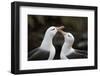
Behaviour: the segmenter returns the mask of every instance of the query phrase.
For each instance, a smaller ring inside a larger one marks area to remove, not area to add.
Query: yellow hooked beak
[[[59,30],[59,32],[63,35],[64,35],[66,34],[67,33],[62,30]]]
[[[64,29],[64,26],[59,26],[61,27],[56,27],[56,28],[58,31]]]
[[[62,30],[63,28],[64,30],[64,26],[59,26],[61,27],[56,27],[59,32],[63,35],[64,35],[66,34],[67,33]]]

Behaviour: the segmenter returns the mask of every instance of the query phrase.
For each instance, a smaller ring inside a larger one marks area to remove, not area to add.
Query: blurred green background
[[[28,15],[28,52],[40,46],[42,41],[44,37],[45,31],[51,26],[60,26],[64,25],[65,26],[64,31],[69,32],[73,34],[75,38],[75,41],[73,45],[73,48],[81,50],[85,50],[87,53],[88,49],[87,51],[88,47],[88,32],[87,34],[88,30],[88,18],[86,17],[75,17],[71,16],[73,17],[69,16],[51,16],[35,15]],[[64,42],[64,38],[63,35],[58,32],[55,36],[53,40],[53,43],[56,49],[56,54],[55,59],[58,59],[59,53],[60,55],[61,48]]]

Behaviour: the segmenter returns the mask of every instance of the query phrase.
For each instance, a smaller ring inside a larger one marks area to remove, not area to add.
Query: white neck
[[[65,55],[69,55],[70,53],[74,52],[74,48],[73,50],[72,45],[69,45],[69,44],[65,42],[63,45],[62,50],[62,51]]]
[[[51,46],[53,45],[52,42],[53,37],[46,33],[42,42],[40,48],[44,48],[42,49],[50,51]]]

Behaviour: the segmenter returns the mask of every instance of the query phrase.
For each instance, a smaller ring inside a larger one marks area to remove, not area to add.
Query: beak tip
[[[64,29],[64,26],[60,26],[59,28],[58,26],[58,30],[60,30]]]

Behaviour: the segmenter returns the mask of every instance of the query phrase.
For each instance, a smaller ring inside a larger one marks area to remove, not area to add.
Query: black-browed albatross
[[[59,30],[59,32],[61,32],[63,34],[64,38],[64,43],[61,50],[60,57],[62,59],[75,59],[79,58],[77,59],[82,58],[87,58],[87,54],[86,51],[82,50],[80,50],[72,48],[72,46],[74,42],[74,40],[75,40],[73,35],[71,33],[62,31],[63,30]]]
[[[55,48],[53,45],[52,40],[55,35],[57,32],[59,30],[64,28],[64,26],[57,27],[53,26],[52,26],[48,28],[46,32],[43,40],[40,46],[40,47],[37,48],[32,50],[32,51],[29,52],[29,56],[28,60],[53,60],[53,59],[55,55],[55,51],[56,53]]]

